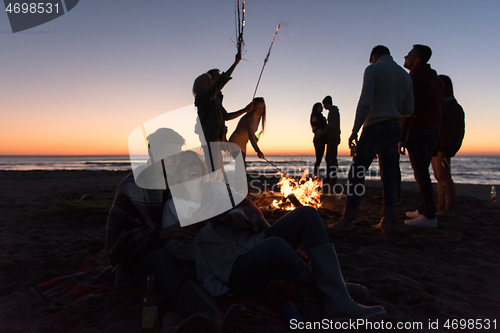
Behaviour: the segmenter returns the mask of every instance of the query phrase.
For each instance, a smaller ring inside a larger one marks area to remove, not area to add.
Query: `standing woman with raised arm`
[[[255,134],[262,119],[262,132],[264,132],[266,120],[266,108],[264,99],[261,97],[256,97],[253,101],[253,110],[241,118],[235,130],[228,141],[236,144],[240,147],[245,165],[246,169],[246,147],[249,140],[259,158],[264,158],[264,156],[257,144],[258,139],[256,138]]]
[[[322,115],[323,108],[322,104],[318,102],[314,104],[311,114],[310,118],[310,122],[314,135],[313,142],[315,150],[316,158],[314,169],[314,175],[319,178],[319,168],[325,151],[326,141],[324,138],[319,137],[322,131],[326,127],[327,123],[326,118]]]
[[[222,142],[227,141],[226,136],[227,128],[226,130],[225,121],[237,118],[243,114],[253,110],[253,101],[244,108],[238,111],[228,113],[223,106],[221,98],[218,96],[221,90],[230,79],[235,68],[241,59],[241,54],[237,53],[235,57],[235,61],[227,71],[220,74],[220,75],[215,81],[210,74],[205,73],[196,78],[193,85],[193,94],[195,97],[195,107],[196,105],[200,124],[196,124],[196,132],[200,137],[201,144],[204,145],[209,142]],[[222,156],[220,152],[210,152],[214,155],[212,159],[214,163],[207,160],[207,166],[213,170],[218,168],[219,164],[217,162],[222,162]],[[205,157],[210,154],[205,153]]]

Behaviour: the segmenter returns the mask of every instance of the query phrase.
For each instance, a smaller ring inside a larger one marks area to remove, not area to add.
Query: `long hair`
[[[196,97],[197,94],[210,87],[212,83],[212,78],[210,74],[206,73],[204,73],[197,77],[194,82],[192,90],[193,95]]]
[[[182,152],[180,164],[190,155],[195,157],[196,162],[200,165],[201,169],[201,173],[200,177],[202,177],[202,182],[206,181],[206,175],[208,175],[208,169],[205,163],[201,157],[195,152],[188,150],[183,152]],[[177,185],[176,193],[176,197],[181,198],[179,199],[189,200],[189,194],[187,190],[180,181]],[[173,179],[180,180],[181,176],[180,177],[181,168],[178,168],[174,174]]]
[[[444,75],[439,75],[438,77],[443,81],[444,85],[444,91],[445,97],[452,96],[450,97],[454,97],[453,85],[451,80],[448,76]]]
[[[322,113],[318,111],[316,111],[319,107],[323,108],[322,103],[318,102],[314,104],[312,110],[310,118],[310,122],[312,122],[312,118],[317,114]]]
[[[264,107],[264,110],[261,117],[262,119],[262,131],[264,134],[266,119],[266,105],[263,97],[257,97],[252,101],[255,103],[254,106],[255,108],[255,104],[259,103],[263,103]]]

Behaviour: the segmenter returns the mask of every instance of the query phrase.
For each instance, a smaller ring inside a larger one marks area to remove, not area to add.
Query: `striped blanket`
[[[54,279],[48,282],[32,287],[31,291],[50,301],[64,305],[77,303],[90,306],[99,305],[141,306],[141,301],[145,291],[144,286],[122,287],[114,287],[114,279],[113,268],[109,266],[99,270],[88,270],[88,265],[76,273]],[[241,302],[248,308],[248,319],[253,325],[262,324],[285,325],[289,316],[290,303],[300,308],[301,304],[295,292],[295,286],[291,283],[282,280],[274,282],[263,294],[252,297],[245,297],[233,294],[228,294],[214,298],[223,312],[234,303]],[[302,260],[309,261],[304,251],[299,250],[298,253]],[[167,303],[167,311],[172,311],[172,307]],[[289,310],[283,311],[285,304]]]

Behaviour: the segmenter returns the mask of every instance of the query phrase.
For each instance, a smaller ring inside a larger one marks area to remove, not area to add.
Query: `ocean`
[[[131,170],[129,155],[110,155],[108,156],[0,156],[0,170],[95,170],[124,171]],[[500,185],[500,156],[458,156],[452,157],[452,177],[456,183],[461,183],[491,185]],[[312,172],[315,159],[313,155],[300,155],[294,156],[270,155],[265,158],[275,166],[264,160],[259,159],[255,156],[247,156],[248,173],[268,175],[277,173],[278,169],[292,175],[301,175],[305,168]],[[402,156],[400,162],[403,181],[414,181],[413,172],[411,168],[408,156]],[[351,156],[339,156],[339,179],[347,179],[347,171],[352,160]],[[378,162],[374,161],[369,171],[367,179],[374,180],[380,179],[379,174]],[[324,172],[325,164],[324,160],[319,169]],[[146,156],[142,160],[146,162]]]

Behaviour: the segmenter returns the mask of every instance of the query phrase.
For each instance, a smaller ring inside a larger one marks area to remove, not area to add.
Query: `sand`
[[[398,208],[398,221],[394,224],[390,236],[370,227],[380,220],[381,207],[380,199],[373,199],[382,192],[379,182],[367,182],[367,192],[364,197],[357,223],[351,232],[329,234],[338,254],[345,280],[363,284],[371,290],[368,304],[382,304],[388,313],[375,321],[415,323],[422,322],[424,332],[448,332],[441,326],[449,319],[496,319],[500,327],[500,269],[498,265],[500,257],[500,203],[490,203],[489,198],[490,186],[457,184],[458,215],[453,218],[440,218],[438,229],[417,229],[404,225],[404,212],[416,209],[418,194],[415,183],[402,183],[402,204]],[[76,271],[88,262],[100,262],[105,265],[104,244],[107,213],[112,202],[117,184],[128,172],[80,171],[0,171],[0,292],[0,332],[141,332],[141,309],[124,304],[111,307],[74,305],[58,306],[29,292],[30,287]],[[339,220],[345,204],[345,199],[326,195],[319,211],[325,224]],[[265,216],[271,224],[286,212],[263,209]],[[440,330],[427,329],[429,321],[439,320]],[[250,196],[259,205],[263,204],[262,196],[258,199]]]

